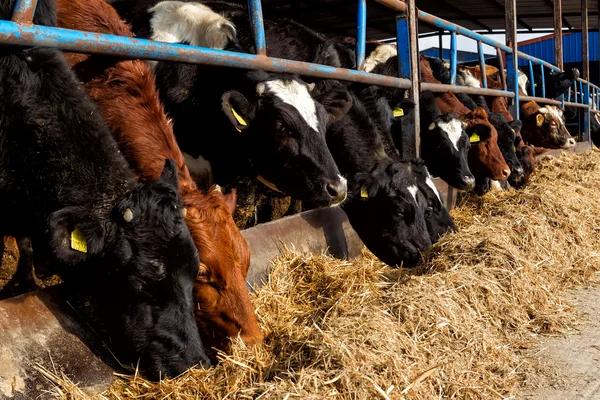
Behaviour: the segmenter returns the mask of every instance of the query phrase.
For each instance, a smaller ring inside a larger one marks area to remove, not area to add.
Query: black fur
[[[207,361],[193,316],[192,287],[199,265],[197,253],[181,212],[176,166],[169,160],[160,179],[147,185],[136,182],[109,131],[59,52],[53,49],[0,47],[0,191],[0,226],[3,234],[31,237],[33,250],[39,259],[46,259],[70,286],[87,286],[102,309],[114,345],[126,350],[121,357],[134,363],[140,358],[140,367],[151,379],[160,375],[176,375],[192,365]],[[55,25],[55,9],[51,0],[40,0],[37,5],[34,24]],[[73,250],[70,244],[71,233],[77,228],[87,241],[87,253]],[[15,0],[0,2],[0,18],[9,19]],[[133,217],[130,223],[123,219],[130,211]]]
[[[579,70],[576,68],[571,69],[570,71],[560,72],[544,70],[545,92],[547,98],[556,98],[567,92],[569,88],[573,88],[574,81],[579,78],[580,74]],[[536,96],[541,96],[541,92],[542,88],[541,83],[541,74],[534,74]],[[523,71],[529,76],[529,69]]]

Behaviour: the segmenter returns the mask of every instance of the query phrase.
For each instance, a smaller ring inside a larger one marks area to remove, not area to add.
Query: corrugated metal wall
[[[582,63],[582,32],[574,32],[563,36],[563,53],[564,63]],[[554,53],[554,46],[555,40],[552,38],[537,42],[519,46],[520,50],[530,55],[541,59],[553,64],[555,64]],[[599,61],[598,52],[598,32],[589,32],[589,61]],[[527,65],[526,60],[519,60],[519,65],[523,66]]]

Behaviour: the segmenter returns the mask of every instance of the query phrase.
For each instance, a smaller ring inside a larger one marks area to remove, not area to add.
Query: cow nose
[[[338,180],[331,182],[326,182],[324,188],[326,192],[330,198],[330,204],[335,205],[339,204],[345,200],[347,195],[347,183],[346,179],[340,176]]]
[[[511,174],[515,178],[524,174],[524,171],[522,167],[520,166],[515,166],[517,167],[513,167]]]
[[[504,179],[508,178],[510,176],[511,172],[509,168],[507,168],[502,170],[502,175]]]
[[[475,185],[475,179],[473,176],[467,175],[462,177],[462,186],[464,186],[460,189],[466,190],[468,191],[473,189]]]
[[[567,144],[568,148],[573,147],[576,145],[576,142],[574,138],[570,138],[567,140]]]

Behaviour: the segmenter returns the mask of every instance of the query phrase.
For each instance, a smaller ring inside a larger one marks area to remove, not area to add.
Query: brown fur
[[[121,150],[136,175],[143,180],[153,180],[158,179],[166,158],[174,159],[179,168],[180,190],[183,201],[187,209],[186,221],[199,253],[201,264],[194,291],[198,305],[196,312],[201,335],[205,345],[225,348],[228,337],[239,336],[248,343],[260,342],[262,337],[246,287],[245,280],[249,266],[250,256],[247,244],[234,223],[232,213],[235,206],[235,192],[225,196],[221,191],[214,188],[204,195],[194,184],[174,136],[171,123],[168,119],[160,102],[151,68],[143,61],[120,61],[101,56],[67,55],[67,59],[76,71],[83,74],[85,90],[100,108],[102,115],[118,142]],[[67,28],[132,36],[127,26],[122,22],[113,8],[101,0],[57,0],[58,10],[58,25]],[[93,65],[98,65],[106,69],[100,70]]]

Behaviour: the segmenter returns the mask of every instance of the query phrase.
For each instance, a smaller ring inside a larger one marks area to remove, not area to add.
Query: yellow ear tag
[[[475,143],[480,142],[480,137],[475,133],[470,136],[470,143]]]
[[[397,107],[393,109],[393,117],[395,118],[404,116],[404,112],[402,108],[398,107]]]
[[[362,186],[364,187],[361,187],[361,191],[360,194],[361,198],[368,198],[368,193],[366,187]]]
[[[71,233],[71,247],[72,249],[83,253],[87,253],[87,244],[85,238],[77,228]]]
[[[516,148],[517,147],[513,146],[513,152],[517,153],[516,152]]]
[[[232,108],[231,109],[233,115],[240,125],[245,126],[247,126],[247,124],[243,118]],[[236,128],[240,133],[241,131],[240,129],[236,127]]]

